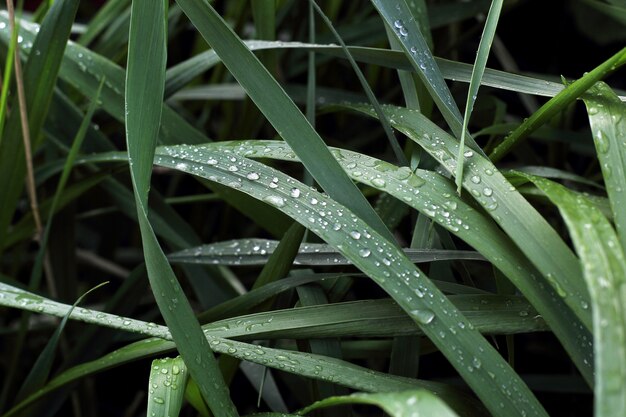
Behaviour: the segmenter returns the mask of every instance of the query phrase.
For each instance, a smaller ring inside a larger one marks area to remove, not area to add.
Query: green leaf
[[[179,356],[175,358],[165,358],[153,360],[151,368],[148,387],[147,416],[162,417],[177,417],[182,406],[188,376],[187,369],[184,362]]]
[[[176,277],[160,247],[148,218],[148,196],[153,157],[160,125],[164,87],[166,57],[167,1],[162,0],[157,8],[151,0],[134,0],[132,4],[126,84],[126,134],[131,174],[148,275],[154,296],[180,353],[210,409],[217,415],[238,416],[237,411],[229,396],[228,390],[207,341],[202,335],[200,327]]]
[[[236,265],[264,265],[278,246],[278,242],[264,239],[242,239],[215,243],[187,249],[170,254],[167,258],[174,263],[211,264]],[[351,263],[335,249],[325,244],[302,244],[294,260],[294,265],[346,265]],[[424,249],[420,250],[412,249],[404,249],[404,253],[412,262],[419,263],[448,260],[485,260],[482,256],[476,252],[471,251],[443,250]]]
[[[294,150],[301,158],[306,168],[325,191],[339,202],[352,210],[367,223],[384,236],[387,241],[394,242],[394,238],[364,197],[335,161],[320,137],[286,93],[252,53],[208,3],[189,0],[178,0],[177,2],[208,43],[212,46],[222,61],[263,113],[279,134]]]
[[[474,105],[486,66],[487,61],[502,7],[503,0],[493,0],[484,27],[471,76],[464,115],[462,131],[457,159],[457,167],[455,176],[455,180],[457,187],[457,193],[461,194],[462,185],[464,158],[463,154],[465,145],[465,138],[469,121]]]
[[[615,232],[606,218],[592,203],[579,194],[574,194],[566,188],[548,180],[524,174],[520,174],[530,180],[545,193],[559,209],[567,225],[583,266],[584,276],[591,295],[591,305],[586,306],[593,311],[595,363],[595,416],[602,417],[624,415],[626,411],[626,352],[626,295],[624,291],[626,283],[626,261],[623,249]]]
[[[622,248],[626,248],[626,151],[625,147],[626,141],[626,105],[622,103],[606,84],[599,82],[590,89],[583,97],[588,113],[594,142],[601,168],[609,200],[618,237]]]
[[[406,391],[390,393],[372,394],[357,393],[347,396],[337,397],[333,397],[319,401],[301,410],[298,414],[306,414],[318,409],[326,407],[347,404],[365,404],[374,405],[382,409],[391,417],[405,417],[411,415],[422,415],[442,417],[455,417],[458,415],[444,403],[441,399],[427,391],[421,390]]]

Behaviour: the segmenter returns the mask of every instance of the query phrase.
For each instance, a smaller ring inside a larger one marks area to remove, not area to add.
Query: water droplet
[[[368,248],[364,248],[359,250],[359,255],[364,258],[370,256],[371,252]]]
[[[361,233],[355,230],[354,230],[350,232],[350,236],[354,239],[356,240],[360,239],[361,235]]]
[[[291,197],[296,198],[298,198],[299,197],[301,193],[300,189],[296,188],[292,188],[290,193]]]
[[[217,165],[218,161],[216,159],[212,158],[211,158],[206,162],[210,165]]]
[[[493,173],[493,170],[489,169],[485,169],[485,171],[484,171],[486,175],[490,176],[493,175],[494,171]]]
[[[434,319],[435,315],[433,311],[429,309],[418,309],[410,312],[410,313],[419,323],[423,324],[427,324],[431,323]]]
[[[465,152],[464,151],[464,156],[467,158],[469,158],[473,156],[473,151],[469,150]]]
[[[163,398],[161,397],[154,397],[154,399],[153,399],[155,403],[160,404],[164,404],[165,402]]]
[[[283,207],[285,204],[284,200],[281,196],[270,195],[265,197],[264,196],[263,200],[268,203],[277,207]]]
[[[250,180],[258,180],[259,178],[259,174],[258,174],[254,172],[247,174],[246,178],[247,177]]]
[[[372,180],[372,184],[376,187],[383,188],[386,184],[385,180],[381,178],[375,178]]]
[[[481,182],[481,178],[479,176],[475,175],[470,178],[470,180],[475,184],[479,184]]]
[[[493,190],[490,188],[487,187],[483,189],[483,194],[488,197],[489,197],[493,194]]]
[[[476,357],[475,356],[472,362],[472,366],[473,364],[474,368],[479,369],[482,365],[481,360]]]

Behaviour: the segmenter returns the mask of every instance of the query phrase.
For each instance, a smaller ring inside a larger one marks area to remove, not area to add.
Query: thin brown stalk
[[[41,238],[43,230],[41,219],[39,212],[36,191],[35,187],[34,172],[32,161],[31,141],[27,113],[23,77],[21,62],[19,58],[19,43],[15,49],[14,64],[20,114],[27,170],[27,190],[31,208],[35,222],[37,232],[36,237],[37,242]],[[9,16],[11,31],[16,30],[15,23],[15,14],[12,0],[7,0],[7,8]]]

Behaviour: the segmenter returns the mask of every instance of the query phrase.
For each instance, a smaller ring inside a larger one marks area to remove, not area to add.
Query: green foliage
[[[626,233],[626,107],[620,70],[626,59],[620,36],[593,34],[599,16],[611,16],[610,26],[624,29],[623,4],[617,1],[584,0],[568,6],[568,29],[605,45],[585,59],[582,49],[563,67],[545,64],[526,32],[524,50],[516,46],[520,13],[543,14],[533,2],[467,1],[282,2],[259,0],[244,2],[109,0],[98,9],[85,2],[58,0],[18,17],[18,31],[12,31],[8,14],[0,10],[0,62],[3,90],[0,99],[0,291],[3,382],[0,413],[7,416],[91,415],[92,407],[118,415],[220,416],[370,415],[376,406],[388,416],[533,416],[591,414],[601,417],[626,415],[626,318],[624,294]],[[38,232],[24,180],[26,166],[16,82],[24,83],[35,182],[44,229]],[[82,294],[104,281],[112,281],[82,301]],[[23,62],[23,75],[12,68],[15,56]],[[581,48],[575,36],[560,41]],[[528,97],[550,97],[535,105]]]

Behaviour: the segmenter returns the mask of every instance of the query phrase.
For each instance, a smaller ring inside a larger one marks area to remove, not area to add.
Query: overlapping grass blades
[[[31,146],[36,149],[40,142],[39,138],[57,80],[57,75],[64,55],[64,51],[79,2],[76,0],[55,3],[46,15],[37,35],[21,42],[20,48],[27,43],[34,50],[40,52],[29,59],[24,66],[24,86],[26,93],[26,105],[32,142]],[[2,140],[0,148],[0,176],[4,178],[17,178],[7,182],[0,190],[0,198],[3,202],[0,211],[0,249],[6,236],[6,231],[16,208],[18,199],[22,190],[25,171],[24,148],[21,140]],[[20,138],[21,134],[19,112],[15,110],[9,118],[5,127],[4,136],[10,138]],[[2,32],[7,43],[10,39],[8,20],[6,13],[3,13],[5,28]]]
[[[626,192],[626,107],[606,84],[598,82],[582,97],[586,105],[595,146],[611,208],[613,215],[613,220],[622,248],[626,248]]]
[[[468,148],[463,152],[467,160],[467,173],[463,179],[463,186],[469,193],[502,228],[543,275],[586,327],[591,330],[591,315],[589,309],[589,295],[581,276],[581,271],[576,257],[554,230],[545,220],[516,190],[490,161]],[[452,175],[456,172],[456,156],[458,152],[458,142],[448,134],[418,112],[398,107],[389,106],[384,109],[394,121],[393,126],[425,149]],[[347,108],[373,116],[372,110],[368,106],[346,105]]]
[[[476,332],[462,315],[427,278],[423,276],[399,250],[371,229],[345,207],[280,172],[230,152],[210,148],[181,146],[160,149],[154,161],[158,164],[193,174],[226,185],[265,201],[296,220],[336,248],[388,292],[413,319],[442,352],[491,411],[497,414],[500,410],[507,410],[508,415],[519,414],[545,415],[545,412],[525,385],[484,338]],[[503,385],[493,386],[495,379]]]
[[[231,330],[222,322],[206,327],[205,334],[208,339],[212,350],[244,360],[295,373],[309,378],[326,380],[367,392],[386,392],[399,391],[420,387],[437,394],[463,415],[480,415],[481,411],[474,399],[444,384],[392,376],[370,370],[339,360],[298,352],[267,348],[223,338],[246,334],[254,338],[263,332],[263,324],[267,324],[267,318],[261,316],[258,321],[232,319],[227,322],[234,325]],[[82,308],[73,311],[70,317],[77,320],[155,337],[137,342],[120,349],[92,362],[88,362],[67,370],[52,380],[43,388],[10,410],[6,415],[12,416],[38,399],[71,382],[97,372],[157,354],[164,354],[176,348],[168,328],[152,323]],[[2,300],[2,305],[63,317],[71,307],[5,284],[0,283],[0,289],[5,296]],[[511,314],[514,321],[533,322],[527,304],[518,298],[520,311],[528,311],[527,315]],[[467,304],[468,311],[475,311],[475,306],[488,306],[480,298]],[[272,325],[280,331],[291,319],[287,314],[283,323],[278,320]],[[394,322],[400,311],[397,306],[390,311]],[[506,311],[512,303],[502,298],[501,307]],[[304,310],[302,316],[303,323],[309,321],[310,311]],[[343,311],[338,313],[338,324],[342,321]],[[373,318],[378,314],[377,308],[372,308]],[[331,333],[316,333],[327,337]],[[279,331],[276,337],[285,337]],[[485,317],[494,315],[488,311]],[[353,307],[346,307],[354,312]],[[406,327],[409,331],[413,326]]]
[[[465,139],[469,122],[487,62],[491,45],[493,41],[503,2],[503,0],[494,0],[487,16],[484,29],[481,37],[476,59],[472,72],[463,119],[462,133],[457,158],[457,167],[455,177],[455,182],[457,186],[457,193],[461,194],[463,173]]]
[[[299,414],[304,414],[321,408],[347,404],[363,404],[374,405],[382,409],[391,417],[402,417],[416,413],[423,413],[426,415],[434,415],[442,417],[455,417],[458,415],[438,398],[426,391],[402,391],[404,392],[373,394],[354,394],[349,396],[333,397],[322,400],[301,410]]]
[[[160,125],[165,76],[167,23],[166,19],[167,1],[161,1],[156,7],[152,1],[135,0],[132,4],[129,44],[128,63],[126,75],[125,110],[126,134],[131,175],[146,264],[151,287],[157,303],[179,351],[210,409],[218,416],[238,416],[237,411],[229,396],[229,392],[218,366],[185,295],[158,242],[148,218],[148,197],[154,152]]]
[[[623,415],[626,411],[626,339],[626,296],[623,290],[626,284],[626,259],[619,238],[605,216],[589,201],[584,196],[572,192],[558,184],[542,178],[524,175],[546,194],[559,209],[568,226],[572,239],[583,265],[584,276],[591,295],[591,308],[593,312],[595,364],[595,417]],[[606,115],[610,118],[611,111],[606,108]]]
[[[350,209],[392,243],[394,238],[367,201],[338,165],[320,137],[286,93],[260,62],[208,3],[189,0],[179,0],[178,3],[206,41],[212,46],[224,64],[246,91],[278,133],[294,150],[302,159],[303,163],[315,180],[335,199]]]
[[[471,245],[505,274],[511,281],[533,304],[542,314],[564,346],[589,384],[592,384],[592,348],[586,343],[591,337],[590,330],[581,327],[576,316],[556,291],[543,283],[536,269],[513,242],[496,225],[491,219],[455,195],[454,188],[450,181],[430,171],[418,170],[413,173],[406,167],[400,168],[368,156],[338,149],[333,149],[334,156],[354,180],[388,193],[429,217]],[[247,141],[206,145],[210,147],[221,147],[251,158],[275,158],[287,160],[295,160],[295,155],[283,143],[272,141]],[[434,135],[440,130],[430,130],[430,134]],[[453,159],[454,151],[448,155]]]

